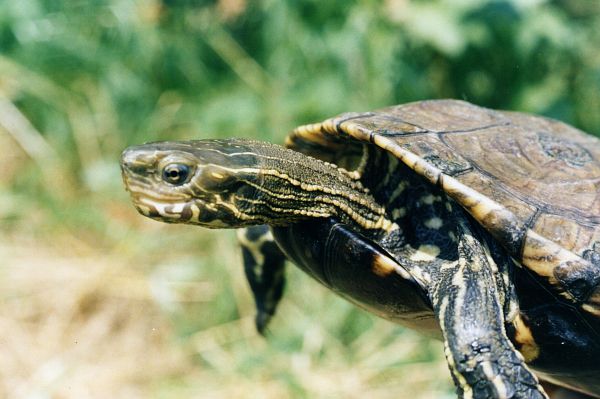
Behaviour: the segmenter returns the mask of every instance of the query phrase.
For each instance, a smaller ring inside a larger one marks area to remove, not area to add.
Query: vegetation
[[[319,288],[317,284],[290,267],[287,294],[266,342],[252,328],[253,307],[231,232],[215,232],[180,226],[166,226],[141,219],[130,206],[120,180],[117,157],[125,146],[151,140],[238,136],[281,142],[290,128],[347,111],[358,111],[427,98],[459,97],[484,106],[533,112],[564,120],[592,133],[600,135],[600,3],[588,0],[387,0],[383,1],[169,0],[23,0],[0,2],[0,242],[0,337],[6,350],[0,361],[0,397],[361,397],[453,397],[440,345],[370,316]]]

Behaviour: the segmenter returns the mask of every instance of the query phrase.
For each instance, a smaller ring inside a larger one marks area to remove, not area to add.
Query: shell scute
[[[574,220],[563,215],[549,214],[545,213],[538,216],[532,228],[534,231],[543,232],[545,237],[567,249],[584,256],[587,250],[593,250],[594,244],[600,240],[600,231],[592,226],[582,224],[578,220]]]
[[[522,199],[512,194],[509,190],[503,189],[490,177],[479,172],[478,170],[473,169],[466,173],[462,174],[456,177],[458,181],[469,187],[476,188],[480,193],[498,203],[503,205],[507,210],[511,212],[527,226],[538,210],[538,208]]]
[[[597,192],[600,187],[600,164],[591,151],[595,147],[600,149],[600,145],[597,139],[587,140],[582,133],[573,129],[571,138],[551,135],[554,141],[550,149],[548,143],[549,132],[543,133],[517,125],[510,125],[462,134],[445,134],[444,141],[458,153],[464,154],[471,162],[474,168],[489,176],[504,189],[508,189],[515,195],[540,208],[545,208],[554,213],[573,213],[581,216],[573,216],[599,221],[600,203]],[[563,144],[562,151],[558,148],[559,142]]]
[[[485,109],[463,101],[451,100],[429,100],[381,109],[378,113],[387,114],[396,118],[410,125],[416,126],[425,131],[434,132],[447,132],[468,131],[482,129],[487,127],[505,124],[509,122],[505,116],[500,113],[490,110]]]
[[[371,113],[346,115],[326,121],[321,126],[319,138],[332,143],[342,138],[355,142],[372,143],[391,153],[416,172],[440,187],[467,210],[485,228],[522,264],[555,285],[561,286],[560,293],[581,303],[590,312],[600,315],[600,263],[592,262],[600,256],[587,256],[600,241],[600,140],[559,121],[526,114],[488,110],[462,101],[448,100],[432,100],[385,108]],[[344,157],[343,151],[338,151],[336,156]],[[291,137],[299,136],[295,130]]]
[[[427,162],[439,169],[442,173],[453,176],[471,169],[471,163],[440,140],[437,134],[428,134],[414,137],[397,137],[394,141],[407,150],[417,154]]]
[[[405,121],[392,114],[378,112],[373,114],[368,118],[361,117],[361,127],[375,134],[387,136],[393,136],[400,135],[400,136],[427,132],[428,130]],[[345,122],[352,121],[347,117],[340,125]]]

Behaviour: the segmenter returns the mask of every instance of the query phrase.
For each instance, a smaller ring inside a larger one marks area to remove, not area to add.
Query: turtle
[[[137,211],[161,222],[194,224],[210,228],[236,228],[243,251],[244,268],[257,305],[256,326],[262,333],[273,315],[284,290],[284,261],[288,260],[340,296],[376,315],[442,340],[449,369],[460,398],[547,398],[541,380],[600,398],[600,178],[600,140],[558,120],[516,112],[492,110],[457,100],[429,100],[393,106],[371,112],[342,114],[322,122],[298,127],[287,136],[285,146],[239,138],[154,142],[128,148],[121,155],[122,176]]]

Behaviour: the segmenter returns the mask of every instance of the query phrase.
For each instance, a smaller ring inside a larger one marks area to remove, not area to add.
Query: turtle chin
[[[199,200],[194,200],[186,210],[190,209],[185,216],[185,220],[179,220],[178,222],[193,224],[212,229],[218,229],[239,228],[246,225],[232,212],[230,208],[219,207],[215,207],[212,203]]]

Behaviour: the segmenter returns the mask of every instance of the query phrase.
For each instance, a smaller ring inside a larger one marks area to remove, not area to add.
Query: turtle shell
[[[347,157],[349,152],[355,151],[357,142],[371,143],[392,154],[417,173],[446,192],[448,196],[461,205],[500,242],[516,261],[542,278],[560,295],[577,304],[596,317],[600,314],[600,140],[559,121],[520,113],[496,111],[455,100],[433,100],[390,107],[367,113],[347,113],[323,122],[299,127],[289,135],[287,146],[332,162]]]

